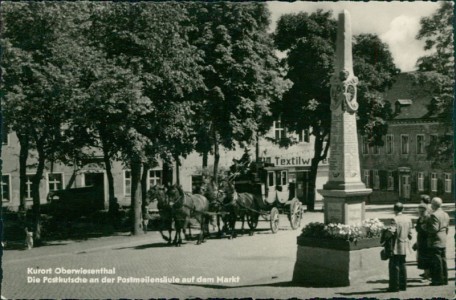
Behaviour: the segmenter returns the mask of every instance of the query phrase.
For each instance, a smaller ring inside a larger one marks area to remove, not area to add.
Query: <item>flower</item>
[[[326,225],[322,223],[318,222],[313,222],[304,227],[302,231],[302,236],[313,237],[321,237],[331,239],[341,239],[351,241],[356,241],[360,239],[380,237],[381,233],[385,226],[379,219],[375,218],[376,219],[370,219],[364,220],[361,224],[351,225],[336,223],[330,223]]]

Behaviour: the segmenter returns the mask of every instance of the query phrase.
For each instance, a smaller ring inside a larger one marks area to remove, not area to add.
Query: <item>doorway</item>
[[[400,196],[402,198],[408,200],[410,199],[410,175],[401,175],[401,180],[400,187],[401,185]]]

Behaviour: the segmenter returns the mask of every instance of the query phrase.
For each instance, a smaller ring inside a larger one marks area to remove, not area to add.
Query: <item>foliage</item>
[[[309,223],[302,231],[302,236],[309,237],[316,237],[330,239],[340,239],[350,241],[356,241],[361,239],[372,238],[376,238],[381,236],[382,230],[386,227],[383,223],[376,218],[374,219],[370,219],[364,220],[361,224],[353,225],[339,224],[331,223],[326,225],[322,223],[316,222]]]
[[[443,124],[443,131],[449,134],[453,133],[452,121],[454,110],[453,104],[454,100],[454,40],[453,36],[454,8],[454,3],[450,1],[445,1],[440,3],[440,8],[431,16],[422,18],[420,23],[421,27],[416,38],[425,42],[424,50],[428,50],[428,54],[418,59],[417,64],[419,71],[415,73],[415,82],[433,99],[428,107],[429,112],[429,116],[440,118]],[[442,136],[429,147],[429,157],[433,162],[434,165],[446,165],[453,159],[454,149],[454,144],[452,140],[446,136]]]
[[[206,89],[198,103],[196,114],[198,124],[196,125],[197,151],[208,152],[213,147],[214,155],[218,155],[218,146],[221,145],[232,150],[235,146],[235,142],[248,143],[252,142],[257,132],[264,131],[264,123],[272,124],[271,111],[271,103],[278,100],[290,84],[283,79],[275,53],[272,41],[267,32],[269,24],[269,13],[264,3],[224,3],[194,3],[188,7],[196,28],[191,35],[192,44],[198,47],[203,53],[203,75]],[[217,173],[218,162],[214,162],[214,172]]]
[[[337,24],[330,11],[319,10],[313,14],[306,13],[290,14],[284,15],[279,19],[274,38],[277,48],[287,54],[283,61],[288,67],[286,78],[292,81],[293,85],[284,95],[282,102],[277,107],[284,125],[290,130],[297,132],[306,129],[311,129],[311,134],[315,136],[314,151],[314,156],[312,160],[309,184],[310,196],[309,209],[313,209],[315,196],[313,191],[315,186],[316,175],[319,162],[327,157],[329,146],[329,137],[331,120],[330,101],[330,79],[333,73]],[[376,35],[364,34],[355,37],[353,45],[353,55],[354,73],[359,79],[357,99],[360,105],[358,112],[358,128],[362,134],[367,135],[371,144],[382,144],[382,135],[388,130],[386,121],[391,115],[391,107],[382,98],[381,93],[392,84],[394,75],[400,72],[395,66],[388,48]]]

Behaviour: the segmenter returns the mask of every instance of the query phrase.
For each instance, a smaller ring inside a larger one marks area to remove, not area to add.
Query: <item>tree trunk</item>
[[[219,148],[219,144],[217,136],[217,134],[214,130],[214,164],[213,173],[214,181],[217,185],[218,183],[218,168],[220,157]]]
[[[176,184],[179,185],[180,185],[180,160],[178,156],[175,157],[176,173]]]
[[[138,235],[143,232],[142,228],[141,215],[141,201],[142,201],[140,184],[141,174],[141,162],[138,160],[133,158],[131,161],[131,212],[130,210],[131,215],[132,227],[131,231],[132,235]]]
[[[147,186],[148,176],[149,166],[146,164],[144,164],[143,167],[141,179],[141,185],[142,207],[142,213],[145,213],[145,211],[147,204]]]
[[[27,170],[27,162],[29,150],[29,138],[27,134],[17,134],[19,141],[20,145],[19,162],[20,185],[19,186],[19,196],[20,200],[19,211],[26,211],[26,189],[27,185],[26,184],[27,178],[26,174]]]
[[[207,173],[208,165],[208,151],[204,151],[202,157],[203,155],[202,160],[202,173],[203,177],[204,177],[208,176],[208,171]]]
[[[308,211],[314,211],[315,207],[316,189],[316,183],[318,167],[320,161],[326,158],[327,153],[329,145],[329,141],[324,150],[323,144],[326,134],[319,133],[319,128],[314,128],[315,135],[314,150],[314,156],[311,161],[311,165],[308,179],[309,183],[308,185],[309,189],[307,207]]]
[[[43,176],[45,164],[45,156],[43,146],[37,140],[38,164],[35,176],[33,176],[31,189],[33,202],[33,209],[32,207],[34,222],[34,241],[38,246],[41,242],[41,224],[40,201],[40,193],[39,188],[41,180]]]
[[[257,164],[260,162],[260,149],[259,140],[259,136],[258,132],[256,132],[256,136],[255,153],[255,160]]]
[[[171,168],[169,163],[165,161],[163,163],[163,184],[166,186],[171,186],[173,183],[172,172],[172,168]]]
[[[109,213],[112,217],[113,216],[117,215],[118,211],[118,206],[117,199],[115,196],[114,184],[114,180],[112,172],[112,167],[109,155],[107,150],[103,146],[103,151],[105,168],[107,177],[108,185],[108,197]]]

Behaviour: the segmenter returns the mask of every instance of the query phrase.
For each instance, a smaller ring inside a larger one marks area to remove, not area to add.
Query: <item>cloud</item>
[[[416,63],[417,59],[425,54],[424,48],[424,42],[415,39],[420,27],[420,18],[403,15],[401,15],[391,20],[389,29],[379,36],[383,41],[388,44],[397,66],[403,71],[411,71],[416,69]]]

